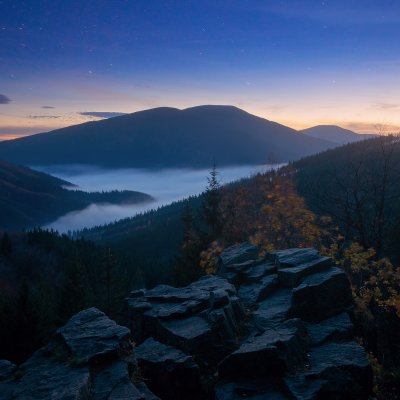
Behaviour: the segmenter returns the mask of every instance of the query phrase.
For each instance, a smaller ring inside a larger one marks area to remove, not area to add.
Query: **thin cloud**
[[[61,116],[55,115],[30,115],[26,118],[33,119],[56,119],[61,118]]]
[[[79,115],[91,117],[102,118],[109,118],[125,115],[128,113],[118,112],[97,112],[93,111],[95,112],[80,112]]]
[[[400,108],[400,104],[390,103],[378,102],[380,103],[374,103],[372,106],[372,108],[380,110],[395,110]]]
[[[367,133],[388,134],[393,133],[400,132],[400,127],[395,125],[385,124],[379,124],[359,122],[346,122],[339,125],[343,127],[360,133]]]
[[[56,107],[51,106],[47,106],[45,105],[40,108],[45,109],[53,109]]]
[[[6,96],[2,94],[0,94],[0,104],[9,104],[11,101],[11,99]]]

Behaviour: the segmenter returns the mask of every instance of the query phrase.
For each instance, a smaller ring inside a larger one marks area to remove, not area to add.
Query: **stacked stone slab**
[[[213,396],[218,400],[251,399],[255,400],[268,399],[368,399],[372,382],[370,365],[365,352],[354,339],[352,323],[349,316],[352,306],[351,292],[347,278],[341,269],[333,266],[330,258],[321,256],[315,249],[291,249],[269,253],[265,256],[259,256],[259,249],[251,244],[244,243],[229,248],[220,255],[218,275],[204,277],[187,287],[178,289],[168,286],[159,286],[151,290],[134,291],[127,300],[132,338],[139,344],[136,351],[139,364],[150,388],[159,396],[166,399],[210,398],[209,387],[213,387]],[[162,376],[161,371],[165,371],[169,384]]]
[[[134,383],[136,367],[129,330],[125,327],[118,325],[103,313],[95,308],[91,308],[74,315],[65,326],[59,329],[49,344],[35,353],[27,362],[17,367],[5,361],[0,361],[0,399],[5,400],[99,400],[157,400],[156,396],[149,391],[143,382]]]

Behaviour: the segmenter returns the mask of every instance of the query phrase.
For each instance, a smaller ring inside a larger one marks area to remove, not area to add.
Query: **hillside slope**
[[[22,229],[45,224],[70,211],[83,209],[92,203],[108,202],[113,203],[132,203],[152,200],[151,196],[143,193],[131,191],[100,193],[89,193],[78,190],[69,190],[64,187],[74,187],[71,183],[37,171],[0,160],[0,229]]]
[[[200,106],[182,110],[171,108],[157,108],[95,122],[91,122],[0,143],[0,158],[26,165],[90,164],[105,167],[142,167],[146,168],[179,167],[209,167],[214,157],[220,166],[226,165],[261,164],[293,160],[336,146],[330,142],[310,137],[285,126],[255,116],[235,107],[229,106]]]

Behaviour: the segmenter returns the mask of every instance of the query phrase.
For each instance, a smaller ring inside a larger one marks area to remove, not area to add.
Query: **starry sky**
[[[203,104],[231,104],[263,117],[299,129],[319,124],[336,124],[361,132],[400,129],[400,1],[394,0],[74,0],[0,0],[0,139],[12,138],[74,124],[160,106],[183,108]]]

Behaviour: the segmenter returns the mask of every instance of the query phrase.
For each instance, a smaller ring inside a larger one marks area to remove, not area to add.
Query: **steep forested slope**
[[[4,161],[0,161],[0,229],[22,229],[45,224],[70,211],[83,209],[92,203],[106,202],[113,203],[140,202],[152,200],[149,195],[143,193],[131,191],[100,193],[89,193],[74,189],[73,184],[43,173],[24,167],[12,164]],[[73,189],[69,191],[66,187]]]

